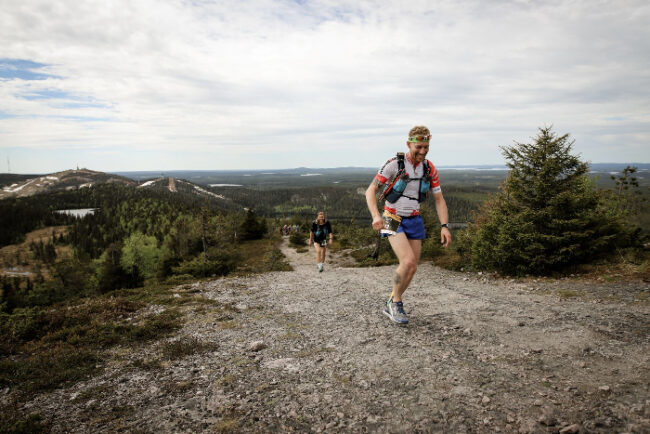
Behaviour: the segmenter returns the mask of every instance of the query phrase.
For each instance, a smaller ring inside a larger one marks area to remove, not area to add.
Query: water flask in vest
[[[396,202],[402,195],[407,185],[408,181],[408,176],[405,172],[397,181],[393,186],[391,190],[386,196],[386,200],[392,203]]]

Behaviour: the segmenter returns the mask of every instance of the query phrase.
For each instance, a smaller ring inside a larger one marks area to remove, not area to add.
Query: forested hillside
[[[170,335],[181,327],[180,306],[196,302],[196,297],[169,295],[168,288],[204,277],[286,270],[289,266],[279,248],[281,226],[288,222],[298,228],[290,236],[292,248],[304,253],[310,223],[319,209],[326,212],[336,234],[332,252],[350,265],[373,266],[396,263],[387,241],[379,239],[370,227],[364,193],[373,173],[354,173],[344,177],[337,173],[330,178],[270,175],[273,184],[222,185],[196,184],[177,178],[159,177],[132,186],[113,184],[0,200],[0,333],[7,337],[0,345],[0,388],[38,393],[74,383],[95,373],[103,350],[118,345],[134,346]],[[580,252],[575,240],[593,232],[602,237],[597,253],[609,276],[626,273],[647,278],[647,226],[643,226],[648,191],[633,167],[605,179],[587,178],[584,164],[576,164],[575,182],[559,196],[534,189],[554,184],[550,181],[536,182],[538,170],[529,170],[525,178],[510,177],[505,188],[500,188],[504,173],[497,171],[451,171],[440,175],[453,226],[453,248],[442,250],[437,235],[439,228],[432,199],[423,204],[422,212],[429,237],[422,245],[422,260],[458,270],[494,271],[517,255],[517,268],[503,272],[524,275],[536,263],[533,254],[547,240],[551,253],[561,234],[568,240],[557,257],[542,255],[558,262],[532,271],[573,273],[596,256],[576,255],[571,259],[566,252]],[[138,323],[131,321],[133,313],[152,305],[167,305],[175,307]],[[216,310],[220,326],[230,327],[233,312],[225,308]],[[55,210],[94,209],[79,219]],[[558,219],[547,222],[549,200],[556,205]],[[541,171],[563,185],[567,170],[558,175]],[[525,234],[529,242],[511,241],[519,233]],[[147,369],[149,361],[138,361],[140,368]],[[576,217],[570,215],[572,207],[580,210]],[[536,197],[543,193],[549,197],[541,201]],[[601,222],[608,224],[604,231],[598,228]],[[515,185],[525,187],[522,191],[511,189]],[[469,223],[469,230],[459,229]]]
[[[77,169],[75,170],[68,170],[35,177],[30,177],[22,181],[7,182],[11,177],[7,175],[0,175],[0,185],[2,185],[0,192],[0,199],[12,197],[26,197],[49,192],[66,191],[88,188],[95,185],[110,183],[114,183],[126,185],[135,185],[136,183],[131,179],[117,175],[85,169]]]
[[[2,254],[2,268],[22,270],[19,277],[2,277],[1,309],[10,312],[17,308],[51,304],[71,297],[87,295],[143,285],[148,279],[166,280],[175,276],[183,278],[226,274],[238,268],[243,270],[253,262],[259,272],[283,267],[280,254],[274,254],[273,242],[262,240],[268,234],[267,221],[252,210],[247,211],[230,201],[206,199],[197,195],[171,192],[163,189],[144,189],[114,184],[106,184],[90,188],[0,201],[0,223],[2,227],[2,245],[21,243],[29,231],[55,225],[67,228],[44,239],[29,241],[22,250],[13,247],[14,254]],[[83,208],[96,210],[79,219],[53,211]]]
[[[262,187],[234,187],[226,186],[209,188],[213,192],[223,195],[229,200],[238,204],[242,207],[253,208],[260,214],[270,217],[289,217],[296,216],[313,219],[318,211],[324,211],[330,220],[368,222],[370,218],[364,196],[369,181],[365,184],[359,184],[352,186],[311,186],[270,188],[266,186]],[[468,187],[451,185],[444,190],[450,213],[450,218],[452,222],[467,223],[471,218],[471,213],[476,210],[491,192],[496,192],[496,185],[491,187],[475,186]],[[433,201],[427,201],[424,206],[433,207]]]
[[[282,268],[282,262],[271,241],[260,248],[251,249],[246,242],[276,236],[284,223],[300,224],[302,230],[294,236],[297,243],[304,242],[308,234],[306,229],[318,211],[324,211],[335,227],[339,247],[355,248],[357,259],[364,259],[375,244],[373,231],[369,227],[369,214],[366,208],[364,192],[374,172],[368,169],[334,170],[307,174],[303,169],[284,173],[249,174],[236,172],[218,176],[202,174],[195,175],[208,183],[200,185],[181,179],[163,177],[144,181],[138,185],[101,184],[86,188],[54,192],[27,197],[0,200],[0,247],[22,243],[29,231],[56,226],[67,228],[46,239],[30,240],[23,248],[2,256],[3,268],[20,267],[19,277],[2,277],[4,309],[50,303],[75,294],[88,294],[141,285],[148,279],[166,280],[178,276],[203,276],[227,274],[242,266],[242,258],[251,259],[250,250],[258,253],[257,270]],[[638,176],[635,168],[628,168],[617,176],[595,178],[600,189],[592,201],[598,202],[598,212],[609,216],[625,229],[626,242],[641,243],[647,234],[645,204],[648,194],[643,176]],[[485,201],[498,193],[506,172],[499,170],[447,170],[440,174],[451,221],[456,229],[473,222]],[[434,203],[430,199],[423,206],[428,233],[435,233],[437,224]],[[423,245],[423,257],[427,259],[442,253],[433,236]],[[79,219],[53,211],[82,208],[95,209],[94,213]],[[469,250],[466,236],[458,258],[449,262],[462,267],[463,249]],[[236,181],[248,180],[246,185],[236,185]],[[220,184],[208,181],[234,181]],[[390,249],[384,249],[383,255],[390,255]],[[615,231],[606,235],[614,240]]]
[[[137,185],[100,184],[85,188],[52,192],[0,201],[1,246],[18,246],[0,256],[5,270],[16,270],[2,277],[1,307],[5,311],[47,305],[73,297],[90,295],[143,285],[149,280],[164,281],[226,274],[238,270],[261,271],[284,268],[283,261],[271,238],[277,236],[279,227],[286,222],[298,223],[303,230],[295,238],[304,241],[308,234],[306,229],[318,210],[324,210],[335,226],[341,246],[364,248],[374,243],[372,230],[368,226],[368,215],[363,194],[372,174],[355,171],[351,173],[333,173],[325,185],[314,181],[320,176],[302,176],[295,174],[274,177],[275,183],[241,186],[199,185],[176,178],[156,178]],[[488,185],[456,185],[451,181],[445,191],[453,221],[463,223],[497,185],[498,176]],[[27,233],[49,227],[63,227],[43,237],[26,240]],[[94,209],[81,219],[55,212],[55,210]],[[431,216],[433,203],[429,201],[425,206]],[[430,218],[429,225],[435,225],[435,218]]]
[[[214,210],[220,207],[218,202],[202,202],[199,198],[189,195],[174,195],[163,190],[157,191],[145,191],[117,184],[101,184],[96,187],[70,191],[63,191],[33,196],[0,200],[0,223],[2,227],[0,234],[0,247],[22,241],[26,233],[40,227],[65,224],[71,224],[75,218],[53,212],[57,210],[91,208],[97,208],[109,211],[125,201],[137,201],[148,198],[167,203],[171,208],[180,210],[207,206]]]

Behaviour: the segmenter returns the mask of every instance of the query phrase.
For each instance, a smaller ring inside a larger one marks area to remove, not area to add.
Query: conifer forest
[[[276,246],[280,228],[286,223],[302,228],[291,240],[305,242],[310,223],[318,211],[324,211],[334,227],[339,248],[352,248],[363,265],[374,265],[365,257],[375,242],[363,194],[374,173],[374,169],[337,169],[319,176],[296,176],[293,172],[260,175],[257,184],[254,176],[226,173],[209,178],[202,174],[202,187],[219,197],[210,199],[193,194],[189,186],[173,192],[165,188],[140,188],[117,184],[99,184],[93,187],[0,200],[0,246],[23,245],[1,256],[3,269],[22,268],[29,271],[23,275],[4,274],[1,279],[0,308],[8,314],[14,309],[48,305],[75,297],[141,286],[147,281],[161,282],[224,275],[235,272],[262,272],[285,267]],[[546,275],[611,256],[612,252],[632,249],[640,257],[648,240],[647,181],[637,173],[637,167],[628,166],[616,176],[589,175],[589,165],[570,153],[572,142],[568,135],[559,136],[548,128],[540,130],[535,142],[503,148],[507,170],[440,170],[443,191],[450,213],[450,221],[456,233],[453,258],[442,262],[448,266],[491,270],[507,275]],[[432,200],[426,201],[422,209],[429,232],[435,232],[438,223]],[[432,237],[423,244],[423,260],[431,259],[443,253]],[[53,211],[83,208],[97,210],[81,218]],[[47,238],[25,241],[31,231],[53,227]],[[390,249],[384,249],[384,259],[390,261]]]
[[[165,288],[220,276],[240,276],[292,269],[280,249],[283,227],[290,224],[289,246],[305,253],[312,220],[322,210],[332,224],[335,241],[331,250],[349,256],[359,268],[397,263],[387,241],[379,239],[371,228],[364,193],[377,170],[369,169],[330,169],[306,177],[298,170],[264,174],[229,172],[199,173],[151,174],[133,173],[133,184],[101,183],[85,188],[71,188],[0,200],[0,335],[0,388],[19,389],[27,396],[77,382],[93,373],[102,348],[128,343],[132,345],[163,337],[180,327],[177,310],[159,314],[146,323],[125,326],[121,320],[149,303],[183,303],[165,296]],[[560,277],[597,267],[614,266],[647,279],[649,258],[648,167],[594,168],[572,153],[572,138],[542,127],[533,141],[502,148],[506,168],[438,169],[454,238],[451,248],[442,249],[438,238],[439,224],[432,198],[421,204],[428,238],[423,242],[421,259],[452,270],[484,272],[503,277],[542,276]],[[0,423],[13,424],[14,432],[43,431],[42,421],[25,418],[18,410],[0,416]],[[22,177],[0,175],[0,183],[15,185]],[[76,217],[69,210],[84,211]]]

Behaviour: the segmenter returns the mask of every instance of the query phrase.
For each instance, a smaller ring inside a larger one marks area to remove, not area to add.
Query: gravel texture
[[[102,375],[74,386],[37,397],[25,406],[24,411],[38,412],[51,422],[53,432],[368,432],[521,433],[650,432],[650,308],[647,282],[586,282],[580,279],[507,280],[476,273],[453,272],[422,263],[403,301],[412,322],[399,327],[379,312],[388,294],[394,267],[348,268],[342,256],[329,259],[322,274],[317,272],[313,250],[299,255],[284,242],[283,250],[295,271],[223,279],[178,286],[176,292],[190,291],[218,301],[228,309],[204,308],[187,309],[184,327],[174,339],[195,339],[211,349],[150,368],[135,367],[133,360],[156,359],[157,343],[124,354],[117,351]]]

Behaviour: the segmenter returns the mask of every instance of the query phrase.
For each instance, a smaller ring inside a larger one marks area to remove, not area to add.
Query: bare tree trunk
[[[203,246],[204,260],[204,264],[207,264],[208,260],[207,252],[208,246],[206,234],[207,230],[207,215],[206,217],[207,210],[204,208],[202,211],[202,240]]]

